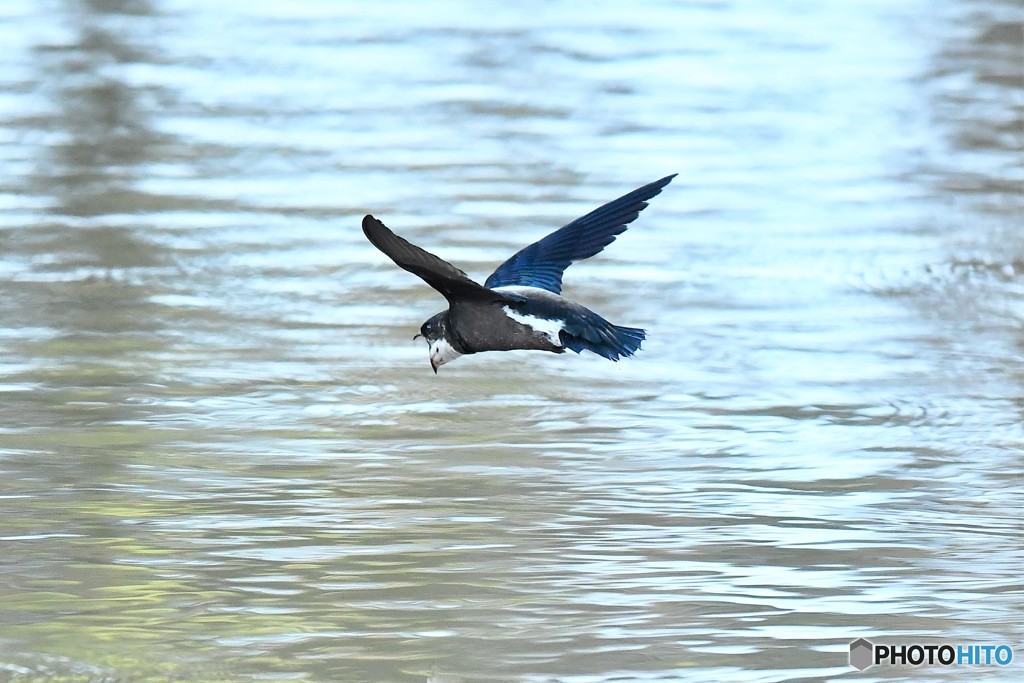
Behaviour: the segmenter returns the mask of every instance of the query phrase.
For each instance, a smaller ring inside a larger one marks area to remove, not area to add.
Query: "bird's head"
[[[421,337],[427,340],[429,347],[429,355],[431,366],[435,374],[439,367],[457,358],[462,354],[454,348],[453,343],[449,338],[448,331],[448,311],[444,311],[433,316],[423,323],[420,329],[420,333],[414,336],[414,340]]]

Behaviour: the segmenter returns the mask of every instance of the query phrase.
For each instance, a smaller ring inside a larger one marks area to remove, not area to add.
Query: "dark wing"
[[[674,178],[674,174],[635,190],[575,220],[537,242],[521,250],[499,266],[485,282],[487,288],[515,285],[536,287],[560,294],[563,271],[573,262],[588,258],[598,253],[622,233],[647,205],[647,201],[657,195]]]
[[[418,276],[450,301],[454,299],[477,298],[500,299],[501,295],[490,291],[472,280],[461,270],[440,258],[412,244],[395,234],[382,223],[370,214],[363,218],[362,228],[370,242],[402,268]]]

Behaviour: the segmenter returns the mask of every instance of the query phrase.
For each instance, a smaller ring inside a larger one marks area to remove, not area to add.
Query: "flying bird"
[[[562,274],[571,263],[594,256],[616,239],[662,189],[675,177],[675,173],[637,189],[577,219],[523,249],[501,264],[481,286],[453,265],[398,236],[372,215],[365,215],[361,226],[369,241],[403,269],[418,276],[448,300],[449,308],[427,319],[414,339],[424,337],[429,345],[429,358],[433,371],[463,355],[488,351],[535,350],[563,353],[567,348],[579,354],[586,349],[612,361],[634,355],[647,335],[643,329],[614,325],[583,305],[561,296]]]

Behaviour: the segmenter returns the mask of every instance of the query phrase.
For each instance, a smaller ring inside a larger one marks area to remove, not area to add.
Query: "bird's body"
[[[434,370],[462,355],[488,351],[539,350],[562,353],[567,349],[580,353],[587,349],[613,361],[634,355],[647,335],[642,329],[614,325],[586,307],[561,296],[561,274],[572,262],[590,257],[612,242],[674,176],[669,176],[627,194],[574,221],[514,255],[502,264],[481,286],[456,267],[397,236],[370,214],[363,219],[363,230],[370,241],[402,268],[419,276],[448,300],[450,307],[425,321],[418,336],[426,337],[430,345],[430,361]]]

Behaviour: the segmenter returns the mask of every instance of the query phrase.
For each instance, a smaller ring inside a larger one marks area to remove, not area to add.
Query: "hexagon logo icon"
[[[849,644],[849,664],[855,668],[862,671],[873,665],[873,643],[863,638],[859,638]]]

